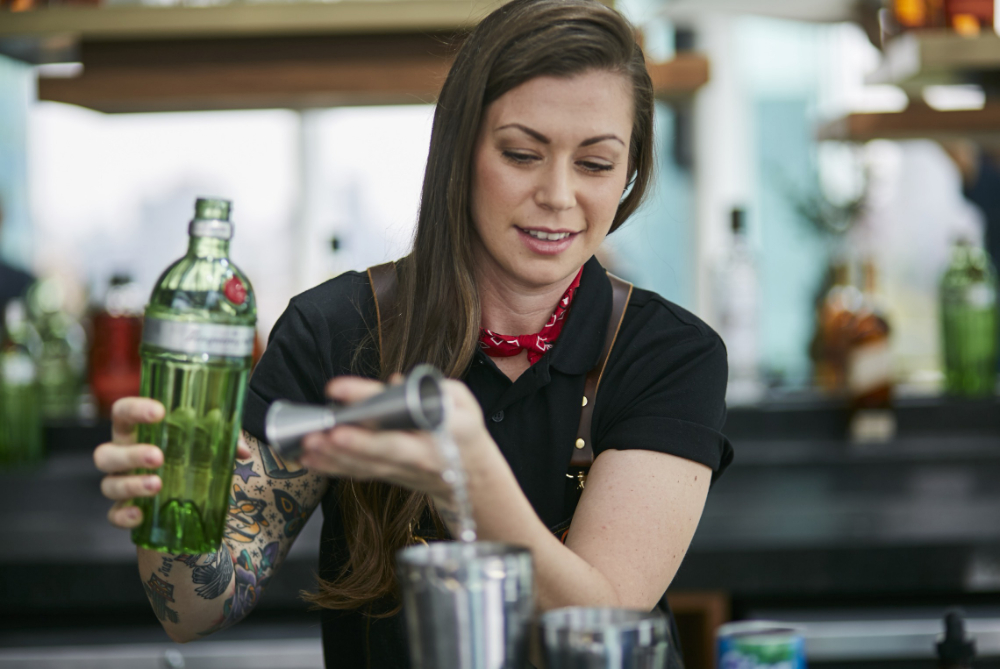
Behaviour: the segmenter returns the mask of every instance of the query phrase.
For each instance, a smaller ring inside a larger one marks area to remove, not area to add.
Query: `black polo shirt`
[[[720,337],[695,316],[652,292],[634,289],[602,379],[593,416],[592,433],[595,456],[607,449],[644,449],[674,454],[709,466],[717,478],[732,459],[732,447],[720,431],[725,420],[726,352]],[[512,383],[483,352],[478,352],[463,379],[479,401],[489,430],[539,517],[555,533],[567,527],[575,507],[574,482],[566,477],[579,423],[585,376],[599,358],[611,308],[612,288],[601,265],[593,257],[586,265],[557,345]],[[266,350],[251,379],[244,415],[244,429],[263,440],[263,417],[270,402],[279,398],[318,403],[324,401],[323,388],[332,376],[373,369],[375,351],[371,343],[377,339],[373,296],[365,273],[348,272],[294,298],[273,329]],[[401,616],[374,620],[355,612],[323,611],[324,650],[328,666],[407,667],[405,636]],[[319,576],[333,579],[347,554],[334,484],[323,500],[324,521]],[[364,342],[364,355],[354,353]]]

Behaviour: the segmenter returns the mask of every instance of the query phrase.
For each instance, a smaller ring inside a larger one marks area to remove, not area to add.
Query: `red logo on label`
[[[224,294],[229,301],[236,305],[240,305],[245,302],[247,294],[246,287],[238,277],[234,276],[228,280],[224,286]]]

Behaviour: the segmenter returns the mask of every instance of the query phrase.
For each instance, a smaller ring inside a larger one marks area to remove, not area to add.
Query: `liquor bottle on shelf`
[[[863,264],[863,280],[862,299],[855,316],[847,353],[846,378],[852,414],[850,429],[852,440],[859,442],[887,441],[895,435],[896,423],[892,408],[893,375],[890,342],[891,329],[877,289],[877,272],[873,260],[869,258]]]
[[[944,0],[944,8],[948,27],[959,34],[965,36],[976,36],[983,30],[992,31],[994,26],[994,0]]]
[[[951,261],[940,282],[940,298],[945,387],[949,394],[962,397],[992,396],[995,391],[997,375],[998,335],[997,280],[996,272],[984,249],[971,244],[966,240],[958,240],[953,247]]]
[[[851,281],[850,274],[850,264],[842,259],[832,264],[832,284],[826,293],[818,309],[816,334],[813,347],[815,383],[818,387],[830,393],[841,394],[847,390],[847,356],[853,334],[856,315],[863,301],[861,293]]]
[[[732,245],[730,251],[723,259],[716,272],[715,301],[718,311],[718,321],[719,333],[727,348],[729,367],[729,379],[727,389],[727,403],[744,404],[759,400],[763,391],[759,371],[758,320],[758,279],[755,258],[747,235],[745,210],[735,207],[731,213]]]
[[[41,342],[27,318],[25,305],[19,298],[9,302],[5,310],[3,336],[0,340],[0,467],[21,465],[40,461],[44,456],[39,386],[36,367],[32,352],[39,349]]]
[[[28,291],[27,302],[30,319],[42,342],[36,360],[41,397],[41,407],[43,418],[50,421],[76,418],[79,413],[84,386],[86,367],[86,333],[79,321],[66,310],[64,286],[56,278],[46,278],[35,283]]]
[[[942,28],[946,26],[945,0],[893,0],[892,4],[894,20],[905,30],[912,30]]]
[[[109,417],[112,404],[120,398],[137,395],[140,390],[141,362],[139,354],[142,332],[142,315],[144,298],[138,286],[127,275],[113,275],[102,305],[92,314],[92,343],[90,353],[89,376],[91,389],[101,414]]]
[[[162,478],[162,488],[155,497],[134,500],[143,512],[143,523],[132,532],[133,542],[142,547],[179,553],[203,553],[218,550],[227,514],[233,464],[254,342],[256,309],[253,291],[245,275],[229,260],[229,242],[233,233],[228,200],[198,198],[189,231],[190,239],[187,254],[167,269],[154,288],[145,312],[141,352],[142,364],[141,395],[159,400],[167,411],[162,422],[138,427],[138,442],[158,445],[164,452],[164,464],[156,473]]]

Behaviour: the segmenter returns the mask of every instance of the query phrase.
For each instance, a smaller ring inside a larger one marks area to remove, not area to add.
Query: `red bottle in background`
[[[123,397],[138,395],[140,389],[141,363],[139,352],[142,335],[142,313],[144,297],[139,287],[128,276],[116,275],[112,279],[102,306],[92,317],[93,342],[90,354],[90,385],[101,415],[108,416],[115,401]]]

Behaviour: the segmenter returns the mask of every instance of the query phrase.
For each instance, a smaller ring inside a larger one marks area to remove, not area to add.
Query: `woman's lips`
[[[533,252],[542,255],[556,255],[566,250],[572,243],[575,238],[579,233],[571,233],[563,239],[557,240],[543,240],[533,236],[524,229],[517,228],[520,238],[527,248]]]

